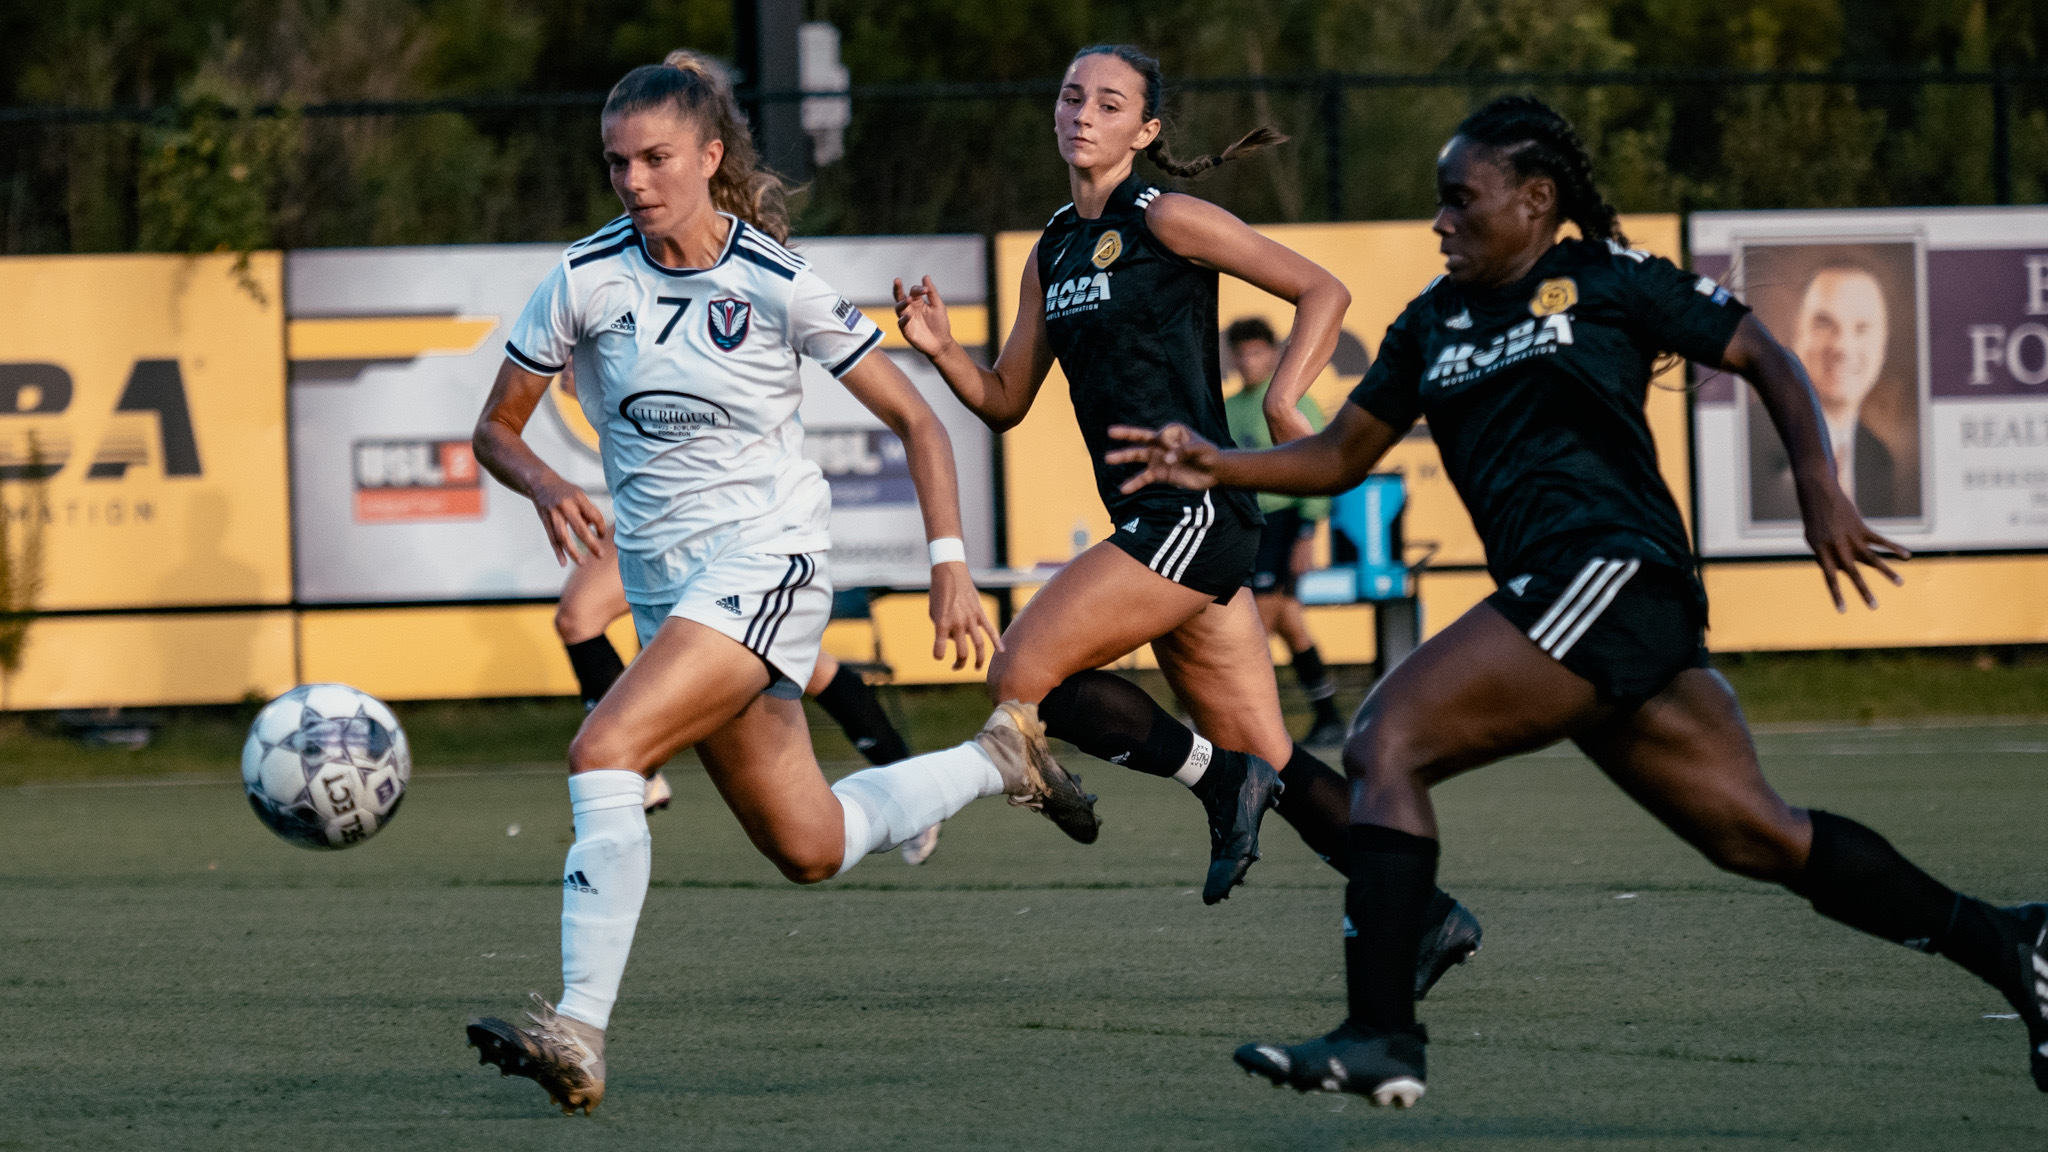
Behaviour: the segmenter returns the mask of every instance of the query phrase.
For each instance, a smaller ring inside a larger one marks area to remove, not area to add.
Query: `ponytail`
[[[783,243],[790,231],[788,201],[792,189],[779,176],[760,167],[747,119],[734,97],[730,79],[718,61],[689,49],[672,51],[661,64],[634,68],[611,89],[602,112],[605,116],[622,115],[664,107],[696,125],[706,140],[716,138],[724,144],[723,159],[709,180],[712,204]]]
[[[1602,196],[1594,180],[1592,158],[1572,124],[1542,100],[1526,96],[1503,96],[1490,102],[1459,124],[1456,135],[1496,150],[1523,180],[1540,175],[1549,177],[1557,187],[1560,215],[1575,224],[1584,238],[1627,246],[1629,241],[1620,228],[1617,210]]]
[[[1144,151],[1147,159],[1168,175],[1182,179],[1194,179],[1223,164],[1256,151],[1286,142],[1288,137],[1272,127],[1262,125],[1249,132],[1219,153],[1182,160],[1173,155],[1165,142],[1163,130]],[[1147,121],[1160,119],[1162,78],[1159,61],[1134,46],[1105,44],[1084,48],[1075,54],[1074,62],[1091,55],[1110,55],[1125,63],[1139,73],[1145,84],[1142,118]]]

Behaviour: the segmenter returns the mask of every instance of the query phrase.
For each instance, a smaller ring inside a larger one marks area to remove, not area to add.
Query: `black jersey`
[[[1657,468],[1655,444],[1643,410],[1655,360],[1662,351],[1717,364],[1747,308],[1715,282],[1687,273],[1665,259],[1602,242],[1567,240],[1541,257],[1525,278],[1498,289],[1468,289],[1441,277],[1410,304],[1388,331],[1377,358],[1350,400],[1399,429],[1425,416],[1447,470],[1484,542],[1490,574],[1503,583],[1596,546],[1606,552],[1691,571],[1691,547],[1678,509]]]
[[[1155,429],[1178,421],[1219,445],[1232,446],[1221,390],[1216,274],[1173,253],[1148,230],[1144,212],[1161,191],[1133,174],[1116,188],[1099,218],[1082,219],[1070,203],[1053,216],[1037,246],[1037,271],[1045,292],[1045,321],[1049,342],[1066,378],[1078,422],[1093,463],[1099,494],[1114,518],[1127,504],[1186,501],[1187,491],[1157,484],[1128,497],[1118,493],[1119,485],[1142,470],[1142,465],[1106,465],[1103,454],[1125,445],[1109,440],[1106,428],[1117,423]],[[1241,524],[1256,526],[1260,520],[1252,494],[1218,489],[1216,503],[1228,507]]]

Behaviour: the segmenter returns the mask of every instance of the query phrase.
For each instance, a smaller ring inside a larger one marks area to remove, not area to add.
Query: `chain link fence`
[[[1658,71],[1246,76],[1185,80],[1167,96],[1168,139],[1181,155],[1212,151],[1259,122],[1291,134],[1290,145],[1212,173],[1199,190],[1253,222],[1418,218],[1433,210],[1432,157],[1463,115],[1493,95],[1520,91],[1549,98],[1582,128],[1609,196],[1625,211],[2013,203],[2048,200],[2048,69],[1936,72],[1883,70],[1804,72]],[[433,101],[238,107],[200,98],[161,108],[0,109],[0,253],[197,250],[567,240],[617,214],[599,155],[597,92]],[[815,171],[799,203],[802,234],[981,232],[1036,227],[1069,196],[1050,130],[1055,80],[1019,83],[852,87],[844,157]],[[805,99],[805,92],[742,93],[761,104]]]

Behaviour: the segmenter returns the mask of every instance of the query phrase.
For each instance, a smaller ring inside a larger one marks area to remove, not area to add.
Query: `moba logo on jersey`
[[[131,468],[159,461],[164,477],[198,477],[203,473],[192,418],[178,360],[136,360],[114,406],[111,419],[84,469],[87,482],[123,480]],[[68,465],[76,449],[66,420],[75,392],[73,379],[67,369],[52,363],[0,363],[0,451],[0,480],[40,480],[55,476]]]
[[[653,439],[684,442],[701,432],[732,426],[730,411],[713,401],[690,393],[656,390],[633,394],[621,402],[619,412],[643,435]]]
[[[1490,372],[1538,355],[1554,353],[1559,347],[1575,343],[1570,316],[1559,313],[1546,317],[1540,326],[1536,320],[1523,321],[1505,333],[1498,335],[1484,348],[1471,344],[1454,342],[1446,345],[1423,378],[1425,383],[1435,383],[1446,388],[1476,379]]]
[[[1105,269],[1119,258],[1123,250],[1123,245],[1120,232],[1116,230],[1110,230],[1103,234],[1095,246],[1092,257],[1092,263],[1098,269]]]
[[[1111,299],[1110,273],[1100,272],[1091,277],[1075,277],[1055,286],[1046,296],[1046,313],[1049,318],[1074,312],[1089,310]]]
[[[726,352],[736,349],[746,338],[750,326],[751,304],[743,300],[731,298],[711,299],[707,308],[707,321],[710,338],[717,347]]]
[[[480,472],[469,438],[455,439],[392,439],[356,441],[352,447],[355,520],[359,523],[386,523],[425,520],[480,519],[484,516],[484,498]]]
[[[1566,312],[1578,303],[1578,293],[1575,281],[1568,277],[1546,279],[1540,283],[1529,305],[1531,313],[1535,318],[1541,319]]]

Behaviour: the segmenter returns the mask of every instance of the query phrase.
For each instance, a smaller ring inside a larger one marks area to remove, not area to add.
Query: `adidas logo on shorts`
[[[1119,527],[1121,532],[1135,532],[1139,525],[1140,521],[1138,517],[1134,517]]]
[[[728,595],[715,601],[716,606],[736,617],[743,615],[738,595]]]
[[[609,332],[632,335],[637,333],[637,329],[635,319],[631,311],[627,311],[611,323],[607,330]]]

